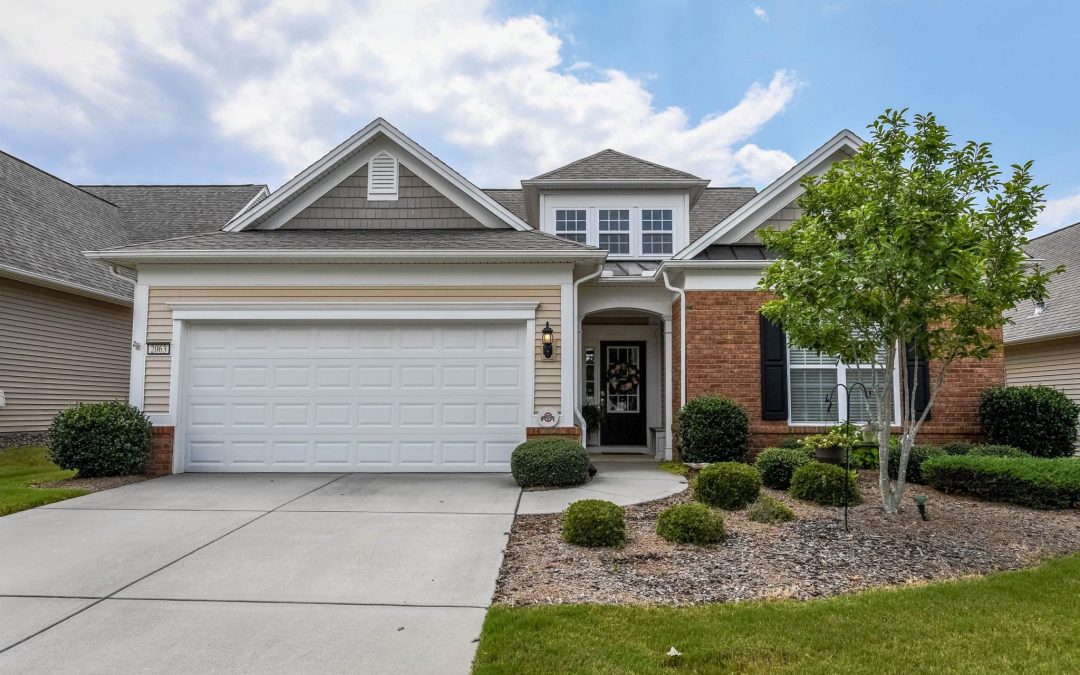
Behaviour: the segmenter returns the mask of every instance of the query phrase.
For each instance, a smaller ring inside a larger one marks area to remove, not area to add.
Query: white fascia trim
[[[83,252],[87,257],[118,262],[131,262],[165,260],[210,260],[217,261],[255,259],[277,259],[323,261],[330,260],[350,260],[380,262],[397,262],[414,260],[426,261],[448,259],[458,262],[465,260],[485,261],[490,260],[559,260],[606,259],[606,251],[581,250],[549,251],[512,250],[502,251],[446,250],[358,250],[352,249],[332,250],[268,249],[264,250],[150,250],[126,252],[117,250],[91,251]]]
[[[376,302],[366,303],[282,303],[278,302],[256,303],[193,303],[177,302],[169,304],[174,321],[201,320],[312,320],[339,321],[362,320],[422,321],[445,320],[529,320],[535,318],[538,302],[509,303],[429,303]]]
[[[734,260],[730,261],[712,260],[692,260],[686,261],[676,260],[663,261],[655,273],[658,275],[669,269],[675,270],[764,270],[772,264],[775,260]]]
[[[280,188],[249,211],[236,218],[224,227],[224,231],[237,231],[246,229],[273,210],[279,204],[318,179],[325,170],[343,160],[355,151],[381,134],[413,154],[433,171],[454,185],[516,230],[528,230],[532,228],[449,166],[380,117],[376,119],[314,163],[302,171]]]
[[[1061,331],[1034,336],[1011,339],[1004,339],[1003,343],[1005,347],[1023,345],[1072,337],[1080,335],[1080,328],[1074,328]]]
[[[6,265],[0,264],[0,276],[31,284],[45,287],[112,303],[128,306],[133,306],[133,298],[115,295],[96,290],[85,286],[65,281],[48,276],[29,272]],[[129,280],[133,284],[134,280]]]
[[[269,188],[264,184],[259,191],[226,223],[226,228],[232,222],[248,211],[253,205],[266,197],[270,194]]]
[[[844,129],[827,142],[805,158],[735,211],[692,244],[672,257],[677,260],[688,260],[694,257],[755,213],[769,201],[791,187],[796,185],[801,178],[809,173],[822,162],[837,151],[846,150],[853,154],[857,153],[863,142],[858,136],[849,130]]]

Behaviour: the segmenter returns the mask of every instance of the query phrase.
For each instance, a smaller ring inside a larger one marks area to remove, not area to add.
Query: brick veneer
[[[580,442],[581,438],[581,427],[573,426],[575,427],[527,427],[526,432],[526,436],[528,440],[547,438],[564,438],[576,442]]]
[[[760,291],[688,291],[687,296],[687,395],[689,399],[704,395],[722,395],[736,400],[746,408],[750,418],[752,450],[757,451],[791,437],[822,432],[824,428],[792,427],[783,421],[762,420],[760,394],[760,344],[758,310],[770,295]],[[919,442],[938,443],[954,440],[978,439],[980,432],[978,416],[979,395],[985,387],[1004,384],[1005,378],[1003,353],[1000,349],[995,356],[985,361],[960,361],[952,365],[932,410],[930,418],[919,431]],[[673,307],[673,397],[676,411],[681,404],[679,399],[680,347],[680,308],[677,300]],[[937,368],[931,363],[932,373],[936,375]]]
[[[175,428],[171,426],[155,426],[152,430],[152,443],[150,456],[144,474],[152,476],[170,475],[172,468]]]

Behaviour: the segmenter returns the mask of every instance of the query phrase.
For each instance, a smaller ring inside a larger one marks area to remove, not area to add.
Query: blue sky
[[[848,0],[772,2],[587,2],[486,0],[354,3],[334,0],[292,0],[147,3],[136,0],[104,0],[94,3],[12,0],[0,29],[0,148],[75,182],[263,182],[278,185],[377,115],[384,116],[479,184],[501,187],[604,147],[614,147],[730,184],[762,186],[844,126],[858,132],[887,106],[934,112],[959,138],[991,141],[999,164],[1034,159],[1037,179],[1051,186],[1040,232],[1080,220],[1080,143],[1074,130],[1080,89],[1080,50],[1073,49],[1080,2],[855,2]]]

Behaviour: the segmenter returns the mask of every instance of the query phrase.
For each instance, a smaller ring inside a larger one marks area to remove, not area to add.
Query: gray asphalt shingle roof
[[[113,185],[79,186],[84,190],[103,198],[116,205],[120,210],[127,234],[127,244],[218,230],[258,195],[264,186],[248,184],[244,185]]]
[[[757,194],[757,190],[752,187],[710,187],[705,189],[691,210],[690,217],[690,239],[691,243],[697,240]]]
[[[597,153],[580,159],[536,177],[531,180],[588,180],[592,179],[627,180],[702,180],[695,175],[651,162],[610,149],[606,149]]]
[[[1025,250],[1030,258],[1042,261],[1038,264],[1044,269],[1052,269],[1062,265],[1066,268],[1063,272],[1052,277],[1048,284],[1048,292],[1043,311],[1036,316],[1033,302],[1024,302],[1005,314],[1015,323],[1004,326],[1004,339],[1006,343],[1046,338],[1063,333],[1080,331],[1080,222],[1031,240]]]
[[[484,192],[524,222],[527,222],[527,217],[523,193],[523,189],[486,189],[485,187]]]

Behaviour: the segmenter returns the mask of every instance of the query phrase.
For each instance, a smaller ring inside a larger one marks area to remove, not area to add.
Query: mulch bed
[[[87,478],[81,478],[77,477],[53,482],[36,484],[32,487],[55,489],[71,488],[85,490],[89,492],[97,492],[148,480],[150,476],[136,475],[110,476]]]
[[[494,602],[515,605],[582,603],[613,604],[687,604],[775,598],[809,598],[842,594],[875,587],[923,583],[1032,566],[1054,556],[1080,551],[1080,510],[1042,511],[944,494],[922,486],[909,486],[905,506],[898,515],[886,516],[881,509],[876,470],[859,474],[864,503],[849,510],[851,532],[843,531],[843,509],[821,507],[789,498],[784,492],[766,489],[762,491],[787,502],[799,516],[795,522],[772,525],[748,521],[741,512],[725,512],[728,541],[709,548],[670,544],[655,534],[656,517],[666,507],[691,500],[688,491],[662,500],[626,507],[629,542],[623,549],[590,549],[567,545],[560,537],[560,515],[521,515],[516,517],[498,581]],[[909,497],[915,494],[928,494],[929,521],[922,521]]]

